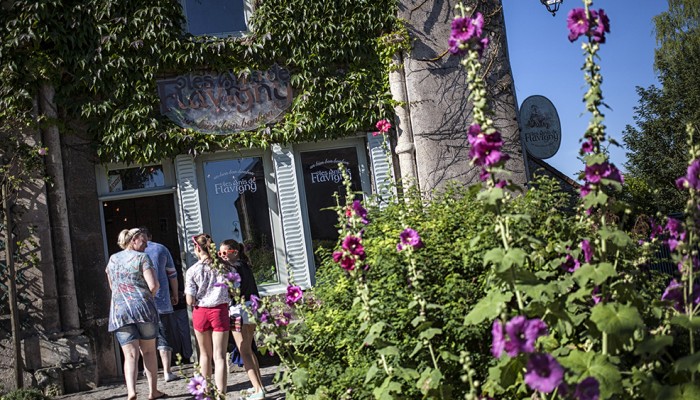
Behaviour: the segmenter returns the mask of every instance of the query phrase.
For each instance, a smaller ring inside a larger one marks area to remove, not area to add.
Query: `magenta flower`
[[[501,321],[495,320],[492,326],[492,356],[499,358],[504,350],[510,357],[514,357],[521,353],[531,353],[535,352],[536,343],[539,337],[544,336],[548,334],[548,329],[546,323],[537,318],[529,320],[525,317],[520,315],[513,318],[506,323],[505,330],[508,340],[506,339]]]
[[[574,394],[574,398],[578,400],[597,400],[600,398],[599,383],[596,379],[592,377],[588,377],[579,383],[576,387]]]
[[[592,188],[589,183],[585,183],[585,184],[581,186],[580,191],[580,197],[583,198],[584,198],[591,192]]]
[[[581,153],[589,153],[593,152],[594,149],[593,140],[592,138],[589,138],[582,144],[581,149]]]
[[[257,313],[257,311],[259,307],[260,302],[260,298],[257,296],[253,294],[250,296],[251,308],[251,309],[253,313]]]
[[[377,122],[375,126],[380,131],[376,133],[386,133],[390,130],[392,126],[388,119],[382,119]]]
[[[580,245],[583,252],[584,258],[585,263],[590,263],[592,258],[593,253],[590,242],[588,239],[584,239],[581,243]]]
[[[669,247],[670,251],[674,251],[681,242],[685,240],[686,236],[686,232],[682,231],[683,229],[682,223],[678,220],[673,218],[668,218],[665,228],[668,234],[668,238],[664,241]]]
[[[673,308],[682,313],[686,304],[684,298],[684,288],[683,284],[673,279],[669,284],[662,295],[661,300],[670,301]],[[692,304],[696,305],[700,304],[700,284],[694,284],[692,294]]]
[[[410,228],[406,228],[400,235],[400,241],[397,245],[397,250],[401,251],[409,246],[414,249],[418,249],[424,247],[424,243],[422,241],[418,232]]]
[[[45,156],[48,152],[47,148],[39,148],[37,151],[37,153],[41,156]]]
[[[349,252],[349,253],[358,256],[359,260],[363,260],[367,257],[364,251],[364,248],[361,243],[361,239],[358,237],[353,235],[349,235],[344,238],[341,247],[345,250]]]
[[[339,251],[334,251],[332,254],[332,258],[334,262],[339,263],[341,260],[343,256],[343,252]]]
[[[581,36],[587,34],[589,29],[589,22],[584,8],[575,8],[570,10],[567,16],[567,27],[569,31],[568,39],[572,42],[576,40]]]
[[[700,159],[695,159],[688,167],[686,176],[678,178],[676,181],[676,185],[678,189],[685,189],[690,188],[696,190],[700,190]]]
[[[291,285],[287,287],[287,289],[286,304],[290,306],[291,306],[301,300],[303,296],[303,292],[299,286],[293,286]]]
[[[355,214],[356,215],[361,218],[361,222],[366,225],[370,222],[367,218],[367,214],[368,214],[367,210],[363,207],[361,201],[357,200],[354,200],[351,206],[351,207]]]
[[[240,283],[241,282],[241,278],[239,274],[237,272],[231,271],[232,272],[228,272],[225,276],[225,279],[230,282],[236,283]]]
[[[599,286],[594,286],[594,288],[591,295],[594,305],[595,305],[599,304],[602,300],[601,293]]]
[[[460,56],[466,54],[468,50],[472,50],[477,51],[480,56],[488,45],[488,38],[482,37],[483,33],[484,19],[482,13],[476,13],[473,19],[465,17],[457,17],[452,21],[451,30],[451,35],[448,41],[449,51],[453,54]]]
[[[344,269],[348,271],[354,270],[355,268],[355,258],[351,256],[344,256],[340,261],[340,266]]]
[[[569,254],[567,254],[563,263],[562,264],[562,268],[568,272],[572,273],[576,271],[581,266],[580,261]]]
[[[205,377],[198,375],[193,376],[187,386],[190,393],[195,396],[202,396],[206,392],[207,386],[207,382]]]
[[[591,17],[596,23],[595,27],[590,32],[592,42],[605,43],[605,33],[610,33],[610,24],[609,19],[603,9],[599,9],[598,11],[591,10]]]
[[[287,312],[284,312],[275,319],[275,324],[279,327],[285,326],[289,325],[289,324],[291,320],[291,314]]]
[[[260,318],[261,322],[266,323],[268,322],[271,316],[267,311],[264,311],[260,316]]]
[[[473,164],[480,166],[494,166],[508,160],[510,156],[500,151],[503,145],[503,141],[500,132],[495,132],[491,134],[485,134],[477,123],[470,126],[467,134],[467,138],[470,145],[469,156]]]
[[[500,358],[505,348],[505,343],[506,343],[503,330],[503,326],[500,320],[494,320],[492,327],[492,342],[491,351],[492,355],[496,358]]]
[[[559,364],[555,358],[548,354],[534,354],[529,357],[524,378],[525,382],[531,389],[545,393],[550,393],[562,383],[564,375],[564,368]]]

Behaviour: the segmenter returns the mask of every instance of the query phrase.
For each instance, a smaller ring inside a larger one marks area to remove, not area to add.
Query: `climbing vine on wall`
[[[55,86],[59,120],[55,122],[63,134],[76,130],[87,130],[94,139],[97,154],[103,162],[152,162],[184,152],[195,154],[220,148],[265,147],[274,142],[294,142],[338,138],[371,129],[373,122],[392,110],[387,78],[391,55],[409,44],[406,31],[396,16],[396,0],[336,0],[262,0],[255,2],[247,36],[226,38],[194,37],[182,31],[184,19],[178,2],[170,0],[135,1],[103,0],[21,0],[1,5],[0,20],[0,124],[12,118],[35,124],[35,98],[42,81]],[[250,131],[227,135],[204,134],[177,126],[160,114],[156,80],[164,77],[203,71],[243,73],[254,70],[268,70],[275,63],[290,70],[294,97],[292,105],[282,120]]]

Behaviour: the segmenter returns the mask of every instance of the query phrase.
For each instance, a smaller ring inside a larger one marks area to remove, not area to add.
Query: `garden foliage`
[[[583,99],[591,121],[581,140],[580,155],[585,164],[579,204],[574,213],[566,211],[567,202],[551,182],[541,181],[525,192],[508,181],[501,135],[492,125],[480,59],[489,46],[480,12],[460,7],[452,25],[450,52],[462,56],[469,83],[469,100],[474,104],[473,123],[466,128],[473,165],[480,169],[481,183],[466,189],[452,188],[426,204],[415,194],[383,209],[349,198],[338,206],[340,240],[336,251],[321,254],[317,286],[294,301],[263,302],[262,340],[279,355],[285,367],[280,378],[289,398],[310,399],[523,398],[600,399],[604,398],[687,399],[699,397],[700,352],[696,349],[700,287],[694,278],[700,265],[698,250],[700,170],[700,148],[692,144],[693,129],[689,128],[690,162],[686,174],[674,183],[690,197],[682,220],[669,219],[662,225],[652,223],[651,236],[642,241],[619,228],[617,216],[625,206],[616,200],[624,183],[623,175],[608,158],[604,145],[611,142],[605,131],[598,51],[610,33],[610,20],[603,9],[593,9],[591,0],[583,0],[583,7],[572,10],[567,17],[570,42],[582,42],[584,79],[588,87]],[[662,243],[669,247],[678,272],[673,278],[653,272],[655,248]]]

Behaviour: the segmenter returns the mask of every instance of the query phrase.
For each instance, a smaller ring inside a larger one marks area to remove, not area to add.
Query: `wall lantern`
[[[555,16],[555,14],[559,9],[560,4],[563,3],[563,0],[540,0],[541,2],[552,15]]]

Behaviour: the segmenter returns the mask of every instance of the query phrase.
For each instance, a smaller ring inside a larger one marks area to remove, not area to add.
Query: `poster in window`
[[[300,155],[311,235],[315,246],[325,242],[334,242],[338,239],[337,224],[337,213],[332,209],[328,209],[336,206],[334,192],[338,193],[342,205],[345,201],[345,189],[341,172],[338,165],[342,162],[351,179],[353,193],[361,191],[361,185],[357,154],[357,150],[354,146],[345,148],[303,152]]]
[[[267,191],[264,179],[264,170],[262,158],[258,157],[244,158],[205,162],[204,168],[207,202],[212,238],[218,244],[227,239],[233,239],[245,245],[245,250],[251,261],[258,283],[268,282],[276,280],[276,272]]]

